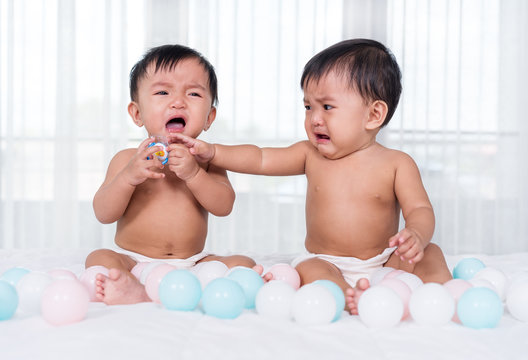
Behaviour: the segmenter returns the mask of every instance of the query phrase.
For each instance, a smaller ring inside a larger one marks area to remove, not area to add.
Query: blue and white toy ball
[[[341,288],[335,283],[329,280],[318,280],[313,283],[322,285],[328,289],[333,295],[336,302],[336,312],[332,322],[336,321],[340,318],[345,307],[345,297],[343,292]]]
[[[243,289],[236,281],[228,278],[217,278],[209,282],[210,283],[204,289],[202,297],[202,306],[206,314],[215,317],[225,319],[233,319],[239,316],[243,311],[246,299]]]
[[[160,301],[164,307],[170,310],[181,311],[191,311],[195,309],[199,302],[202,294],[201,285],[197,277],[188,270],[178,269],[169,272],[163,277],[159,285],[159,290],[158,290]]]
[[[457,305],[457,314],[462,324],[465,326],[476,329],[487,328],[495,328],[498,324],[503,314],[503,305],[499,296],[497,293],[490,289],[485,287],[474,287],[465,291],[460,298]]]
[[[0,321],[10,319],[15,313],[18,306],[18,295],[16,291],[15,287],[6,281],[0,280]]]
[[[293,298],[292,305],[292,316],[297,323],[304,325],[313,325],[328,324],[335,318],[336,312],[336,301],[334,296],[328,288],[320,284],[310,283],[303,286],[297,290]]]
[[[237,282],[242,288],[244,292],[245,298],[245,308],[250,309],[255,308],[255,299],[258,292],[260,288],[264,285],[264,281],[258,273],[252,269],[245,267],[237,267],[228,272],[226,277]]]
[[[17,283],[16,288],[19,299],[18,311],[19,311],[27,315],[41,314],[41,302],[43,291],[54,281],[48,274],[34,271],[23,276]]]
[[[0,280],[3,280],[11,284],[11,285],[16,287],[16,285],[18,282],[22,277],[30,272],[28,269],[20,267],[15,267],[5,271],[0,277]]]
[[[473,281],[481,279],[489,281],[492,284],[493,288],[492,290],[496,290],[497,294],[498,294],[502,301],[504,301],[506,296],[506,292],[508,287],[508,279],[504,272],[501,271],[501,270],[490,267],[486,267],[477,272],[474,276],[472,280]]]
[[[480,260],[476,258],[464,258],[458,262],[453,271],[453,278],[458,279],[469,280],[473,278],[475,274],[486,267],[484,263]]]
[[[256,296],[255,302],[256,312],[260,315],[279,320],[290,320],[292,316],[292,312],[291,311],[293,298],[296,291],[290,284],[280,280],[271,280],[260,288]]]

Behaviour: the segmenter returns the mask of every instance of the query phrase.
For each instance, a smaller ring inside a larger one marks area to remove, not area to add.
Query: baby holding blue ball
[[[266,175],[293,175],[306,174],[307,180],[305,253],[292,262],[301,276],[302,285],[322,279],[330,280],[339,285],[346,296],[346,307],[350,313],[357,314],[358,297],[369,287],[368,276],[378,268],[385,266],[413,273],[426,282],[444,283],[452,278],[440,248],[431,242],[435,221],[433,209],[421,179],[418,167],[410,156],[400,151],[387,148],[376,141],[376,137],[381,128],[388,124],[398,104],[401,91],[401,73],[394,56],[382,43],[365,39],[353,39],[340,42],[318,53],[306,65],[300,82],[304,95],[305,120],[304,124],[308,139],[284,148],[262,148],[252,145],[229,146],[207,143],[182,133],[174,135],[201,161],[236,172]],[[399,228],[400,210],[405,220],[405,227]]]
[[[165,45],[151,49],[132,69],[130,76],[131,102],[128,106],[128,111],[135,124],[146,129],[149,135],[138,147],[122,150],[115,155],[109,164],[105,180],[93,198],[93,206],[97,219],[104,224],[118,222],[115,237],[116,249],[99,249],[89,254],[85,262],[86,267],[101,265],[109,269],[108,275],[97,274],[96,298],[108,304],[120,304],[150,301],[143,286],[131,272],[138,261],[184,261],[188,268],[198,262],[217,260],[225,263],[228,267],[239,266],[254,267],[255,263],[250,257],[236,255],[224,257],[203,253],[207,232],[208,213],[224,217],[231,212],[235,195],[225,170],[212,164],[199,163],[183,144],[175,142],[172,135],[181,133],[194,139],[211,126],[216,117],[217,79],[213,66],[197,51],[181,45]]]

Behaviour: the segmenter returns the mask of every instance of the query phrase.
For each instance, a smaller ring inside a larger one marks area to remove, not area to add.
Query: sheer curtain
[[[528,166],[524,158],[528,152],[528,122],[521,108],[526,102],[528,5],[523,1],[499,1],[323,0],[301,1],[218,0],[178,1],[0,0],[0,248],[54,247],[97,247],[111,245],[115,226],[97,224],[90,203],[104,176],[109,160],[119,149],[136,145],[147,135],[133,124],[127,115],[129,69],[147,48],[165,43],[184,43],[201,51],[215,66],[219,79],[220,102],[216,121],[203,138],[215,142],[282,146],[304,139],[302,95],[298,84],[303,65],[313,54],[342,39],[353,37],[372,37],[386,43],[396,55],[404,75],[404,93],[394,120],[379,134],[381,143],[409,152],[417,162],[437,213],[437,229],[434,240],[449,253],[527,251]],[[232,215],[224,218],[211,217],[207,248],[212,251],[295,252],[303,249],[305,177],[264,177],[229,174],[238,195]]]

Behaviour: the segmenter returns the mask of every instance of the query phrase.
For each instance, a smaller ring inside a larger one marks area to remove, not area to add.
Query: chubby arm
[[[93,206],[96,217],[100,222],[105,224],[112,223],[120,219],[124,213],[129,203],[131,197],[137,185],[142,184],[147,178],[158,179],[165,177],[163,173],[155,171],[156,168],[160,169],[164,167],[159,160],[153,154],[161,149],[155,146],[149,148],[148,144],[152,142],[153,138],[148,138],[141,143],[137,150],[131,149],[124,150],[117,153],[111,161],[108,168],[105,180],[94,196],[93,202]]]
[[[181,144],[171,144],[169,147],[169,155],[167,164],[170,170],[174,172],[178,177],[186,183],[187,188],[191,191],[198,202],[209,212],[217,216],[226,216],[231,212],[235,198],[235,194],[228,178],[225,170],[214,166],[210,165],[207,171],[202,168],[194,157],[186,146]]]
[[[212,144],[180,134],[173,134],[173,140],[181,143],[188,147],[190,152],[201,162],[208,162],[219,167],[235,172],[262,175],[299,175],[305,173],[305,166],[306,158],[310,145],[308,141],[302,141],[285,148],[270,148],[272,147],[261,148],[254,145],[236,145],[232,146],[216,144]]]
[[[411,263],[415,263],[421,260],[424,254],[424,249],[430,242],[434,232],[435,222],[434,212],[431,204],[422,182],[418,168],[412,158],[403,153],[399,153],[398,165],[396,170],[395,183],[394,185],[396,196],[401,207],[403,216],[405,220],[405,228],[393,236],[389,240],[389,246],[397,246],[396,254],[404,261]]]

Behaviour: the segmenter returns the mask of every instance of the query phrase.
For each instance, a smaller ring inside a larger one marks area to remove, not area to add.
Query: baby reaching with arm
[[[131,102],[127,109],[136,126],[145,127],[150,136],[135,149],[125,149],[116,154],[109,164],[105,180],[95,195],[93,202],[96,217],[102,224],[117,222],[115,238],[117,249],[99,249],[89,254],[86,260],[86,267],[101,265],[110,269],[108,276],[97,274],[96,297],[108,304],[120,304],[150,301],[142,284],[130,272],[139,261],[163,261],[181,267],[187,268],[199,262],[218,260],[230,267],[239,265],[253,267],[256,263],[248,257],[235,255],[224,257],[203,253],[206,238],[208,213],[223,217],[231,212],[235,196],[225,170],[211,164],[199,164],[184,145],[171,143],[161,147],[156,143],[154,135],[170,139],[171,134],[178,133],[194,138],[210,127],[216,117],[217,81],[213,66],[195,50],[179,45],[164,45],[150,50],[132,69],[130,81]]]
[[[348,312],[357,314],[357,299],[369,285],[368,276],[376,269],[387,266],[416,274],[425,282],[445,282],[452,277],[440,248],[430,242],[434,231],[434,213],[415,162],[406,153],[384,147],[376,141],[377,134],[390,120],[397,106],[401,91],[401,74],[395,58],[385,46],[373,40],[353,39],[338,43],[317,54],[306,64],[301,80],[301,86],[304,92],[305,128],[308,138],[285,148],[262,148],[252,145],[225,146],[217,144],[213,145],[183,134],[172,134],[173,139],[185,145],[197,160],[236,172],[267,175],[292,175],[305,174],[307,178],[305,254],[295,259],[293,263],[301,277],[302,285],[320,279],[328,279],[339,285],[345,293]],[[405,227],[399,231],[400,210],[405,220]]]

